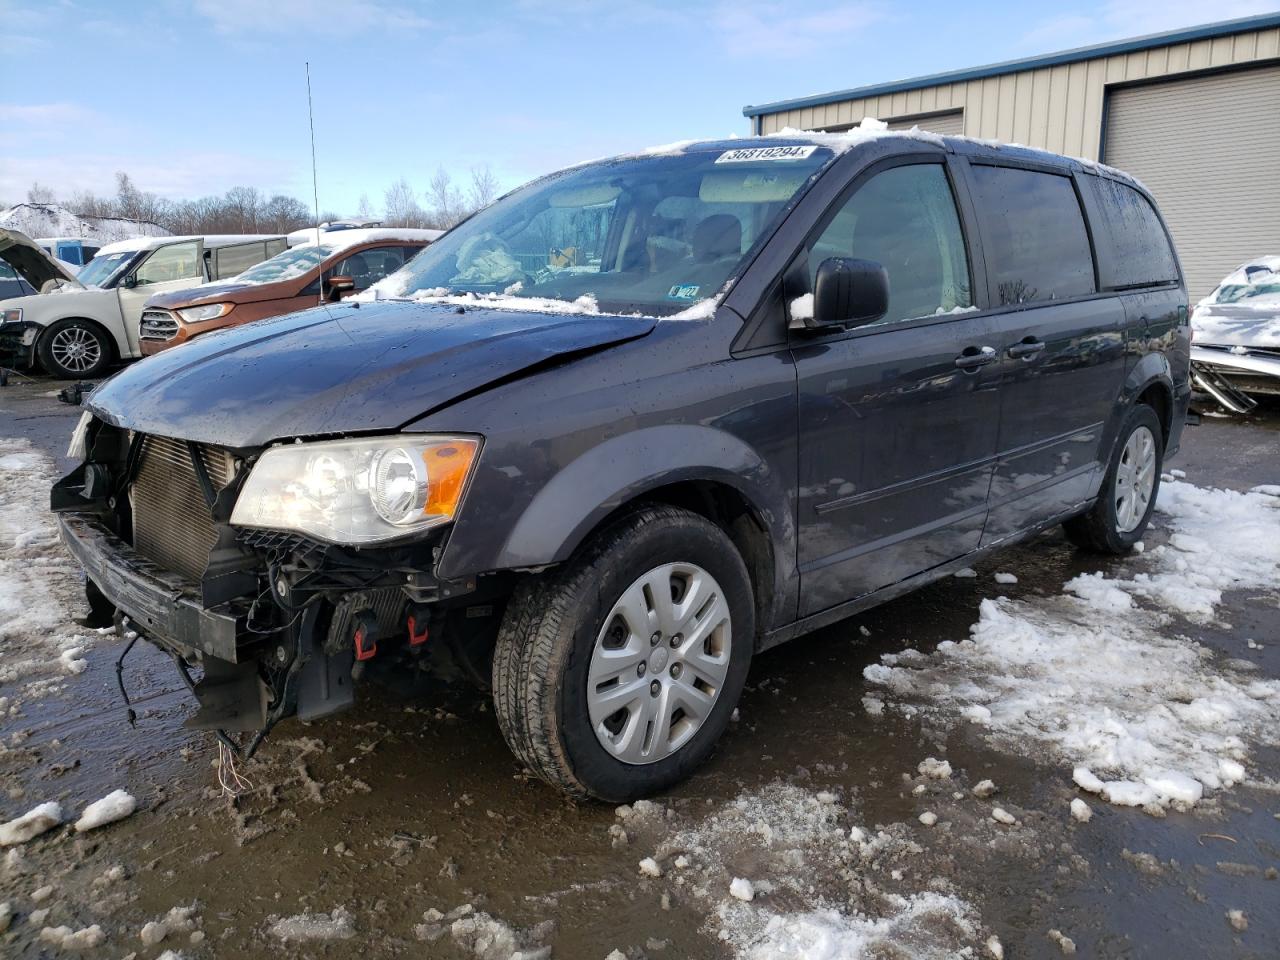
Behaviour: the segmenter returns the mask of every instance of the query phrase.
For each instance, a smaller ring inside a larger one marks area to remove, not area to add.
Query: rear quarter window
[[[983,225],[985,262],[994,287],[994,304],[998,305],[1059,300],[1096,292],[1092,253],[1078,196],[1071,177],[1018,168],[978,165],[971,167],[975,189],[975,198]]]
[[[1110,289],[1126,289],[1178,281],[1177,263],[1167,235],[1150,201],[1140,192],[1124,183],[1089,174],[1086,179],[1094,193],[1104,221],[1099,244],[1099,267],[1103,287]]]

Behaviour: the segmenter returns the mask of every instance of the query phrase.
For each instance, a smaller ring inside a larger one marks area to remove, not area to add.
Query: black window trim
[[[876,161],[859,171],[838,193],[806,232],[781,276],[785,323],[787,306],[794,297],[790,288],[796,275],[802,271],[808,286],[808,254],[813,245],[856,191],[876,175],[887,170],[905,166],[940,165],[951,189],[968,267],[971,296],[974,308],[963,312],[907,318],[886,323],[866,324],[844,330],[834,329],[829,332],[786,329],[787,346],[796,346],[814,342],[829,343],[971,319],[985,315],[985,270],[975,263],[972,225],[966,205],[968,191],[962,196],[962,184],[958,182],[958,171],[953,168],[955,155],[940,152],[895,154]],[[984,288],[979,292],[979,276]]]
[[[1106,171],[1087,169],[1078,174],[1082,188],[1087,182],[1084,177],[1110,181],[1134,191],[1147,203],[1161,229],[1173,259],[1176,275],[1172,280],[1124,284],[1102,285],[1099,281],[1099,288],[1106,292],[1117,294],[1148,290],[1161,290],[1176,289],[1184,283],[1184,272],[1170,230],[1153,198],[1135,183],[1123,177],[1111,175]],[[1081,193],[1085,200],[1085,210],[1089,220],[1097,220],[1101,229],[1109,229],[1105,211],[1101,209],[1101,200],[1090,183],[1090,189],[1082,189]],[[1101,282],[1101,262],[1099,258],[1098,265],[1098,278]]]
[[[1040,162],[1020,157],[1001,158],[986,155],[958,158],[958,162],[964,164],[966,184],[972,189],[971,166],[989,166],[1021,169],[1069,178],[1076,196],[1089,244],[1093,267],[1094,292],[1067,297],[1012,304],[998,304],[990,285],[990,277],[986,277],[988,308],[983,313],[993,316],[1065,304],[1073,304],[1118,296],[1119,291],[1103,289],[1100,280],[1100,270],[1089,202],[1079,180],[1080,172],[1073,166]],[[978,227],[983,251],[987,248],[989,239],[983,226],[984,218],[978,213]],[[975,199],[975,213],[978,206]]]

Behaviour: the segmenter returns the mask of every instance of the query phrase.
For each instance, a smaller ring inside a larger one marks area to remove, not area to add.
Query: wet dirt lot
[[[1280,732],[1249,744],[1249,779],[1188,810],[1158,816],[1081,793],[1064,767],[1035,748],[996,747],[980,724],[942,722],[931,710],[870,710],[864,698],[885,696],[862,675],[884,655],[965,639],[984,599],[1000,592],[1016,600],[1058,595],[1071,577],[1133,563],[1082,556],[1054,531],[978,567],[976,577],[949,579],[757,658],[735,723],[707,768],[670,795],[629,810],[569,802],[523,773],[507,750],[484,695],[405,661],[371,670],[355,710],[318,723],[282,723],[255,760],[238,768],[249,787],[234,801],[220,791],[212,737],[182,729],[194,706],[168,659],[139,643],[125,665],[138,719],[131,729],[116,689],[114,665],[124,643],[71,623],[86,610],[53,546],[25,543],[3,531],[10,564],[40,568],[49,590],[0,599],[44,607],[0,638],[0,823],[54,799],[74,818],[86,804],[120,787],[139,799],[135,815],[83,835],[64,825],[2,854],[0,896],[13,913],[0,947],[5,956],[66,955],[45,928],[100,926],[104,941],[82,955],[151,958],[173,949],[188,957],[502,957],[549,947],[558,958],[790,956],[992,956],[991,936],[1008,957],[1189,957],[1272,957],[1280,954]],[[1176,467],[1194,484],[1239,490],[1280,482],[1280,408],[1244,420],[1212,418],[1186,432]],[[25,443],[0,451],[0,494],[16,503],[24,476],[41,485],[58,469],[79,410],[54,400],[55,383],[46,381],[0,388],[0,437]],[[1174,624],[1223,661],[1248,660],[1256,678],[1280,678],[1280,612],[1274,587],[1227,592],[1212,623]],[[723,895],[734,877],[756,877],[757,901],[784,918],[835,906],[867,919],[860,935],[800,954],[753,952],[733,928],[754,922],[744,903]],[[973,788],[989,778],[1016,824],[995,823]],[[60,630],[68,637],[47,659],[84,666],[47,670],[39,665],[42,637]],[[177,907],[194,907],[189,917],[171,916],[164,939],[144,943],[142,929]],[[1093,818],[1082,824],[1066,813],[1074,797],[1087,798]],[[951,774],[932,777],[918,767],[927,757],[946,758]],[[0,587],[35,581],[14,568]],[[1018,578],[996,589],[995,570]],[[849,841],[864,828],[872,842]],[[1227,915],[1242,910],[1245,929]]]

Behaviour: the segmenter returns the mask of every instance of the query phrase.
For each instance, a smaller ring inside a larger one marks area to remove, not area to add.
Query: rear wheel
[[[49,373],[61,379],[90,379],[103,375],[112,358],[112,348],[108,336],[96,325],[84,319],[64,319],[50,326],[40,339],[37,350],[41,365]]]
[[[526,582],[511,599],[498,639],[494,665],[495,711],[506,739],[518,757],[540,777],[568,794],[621,802],[659,792],[686,778],[708,755],[727,725],[744,683],[751,658],[755,629],[751,585],[743,560],[725,533],[702,517],[674,507],[653,506],[628,515],[596,535],[579,556],[546,577]]]
[[[1150,520],[1158,493],[1163,456],[1163,434],[1159,418],[1151,407],[1139,404],[1130,411],[1123,424],[1097,500],[1088,512],[1065,523],[1064,529],[1069,539],[1078,546],[1098,552],[1116,554],[1127,553],[1143,535]]]

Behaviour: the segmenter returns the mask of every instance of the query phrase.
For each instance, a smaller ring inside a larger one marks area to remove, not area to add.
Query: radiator
[[[154,436],[145,436],[138,471],[130,492],[133,517],[134,548],[140,554],[164,569],[196,582],[201,580],[207,567],[210,553],[217,539],[213,521],[186,441]],[[228,452],[207,446],[196,446],[215,492],[227,485],[234,476],[235,460]]]

